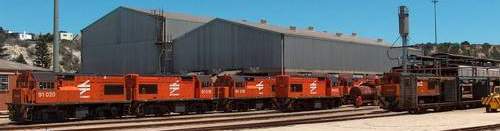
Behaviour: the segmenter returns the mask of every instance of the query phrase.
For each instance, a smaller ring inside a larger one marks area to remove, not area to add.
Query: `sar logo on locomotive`
[[[179,91],[180,87],[179,81],[177,81],[169,85],[170,94],[168,95],[173,96],[178,96],[180,95],[178,91]]]
[[[315,81],[311,83],[310,86],[310,94],[317,94],[317,81]]]
[[[78,85],[77,86],[80,92],[80,98],[90,98],[90,96],[86,93],[89,92],[91,88],[90,83],[89,85],[90,80],[86,80],[86,81]]]
[[[258,84],[256,86],[258,90],[258,94],[261,95],[263,95],[264,94],[263,89],[264,89],[264,85],[263,81],[262,81],[258,82]]]

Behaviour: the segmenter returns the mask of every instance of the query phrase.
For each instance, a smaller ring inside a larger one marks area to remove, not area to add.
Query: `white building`
[[[60,39],[63,40],[70,40],[70,41],[74,39],[74,34],[72,33],[67,32],[63,31],[61,31],[60,34]]]
[[[18,35],[18,39],[21,40],[32,40],[33,39],[33,35],[31,34],[26,33],[26,31],[22,32],[24,33],[19,33]]]

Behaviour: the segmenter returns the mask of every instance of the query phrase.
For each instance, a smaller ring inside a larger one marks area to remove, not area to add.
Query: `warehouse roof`
[[[6,60],[0,59],[0,70],[9,70],[13,71],[18,70],[25,70],[42,71],[51,71],[48,69],[42,68],[29,65],[25,64],[24,64],[13,62]]]
[[[206,23],[214,19],[215,18],[208,17],[196,16],[179,13],[167,12],[163,12],[163,15],[168,19],[172,19],[188,21],[193,22],[202,23]],[[127,7],[122,6],[118,8],[128,9],[130,10],[139,12],[148,14],[149,15],[154,15],[153,10],[150,11],[138,9]]]
[[[357,36],[349,35],[343,35],[337,36],[337,34],[335,34],[319,31],[314,31],[314,29],[311,30],[307,29],[301,29],[294,27],[293,31],[292,29],[274,25],[271,25],[266,22],[267,23],[259,23],[244,21],[238,21],[224,20],[226,21],[233,22],[261,29],[267,30],[284,34],[289,35],[317,38],[321,39],[337,41],[342,41],[361,44],[369,44],[376,45],[389,46],[389,45],[382,41],[363,38]],[[225,19],[221,19],[219,20],[223,20]]]
[[[238,21],[228,20],[217,18],[217,19],[210,17],[206,17],[194,16],[180,13],[164,12],[164,16],[168,19],[172,19],[181,20],[200,23],[207,23],[213,20],[219,20],[250,26],[256,28],[284,34],[289,35],[308,37],[323,39],[325,40],[342,41],[353,43],[375,45],[390,46],[381,39],[377,40],[362,38],[357,36],[349,35],[343,35],[337,36],[340,34],[334,34],[320,31],[316,31],[307,29],[302,29],[296,28],[293,30],[287,27],[278,26],[265,23],[266,24],[244,21]],[[116,9],[113,12],[120,9],[125,9],[142,13],[149,15],[155,14],[151,11],[121,6]],[[83,29],[82,31],[89,27],[94,24],[90,24],[90,25]]]
[[[206,23],[214,19],[215,18],[207,17],[195,16],[179,13],[167,12],[163,12],[163,15],[168,19],[173,19],[186,21],[200,23]],[[84,31],[90,27],[95,23],[96,23],[106,17],[107,15],[111,14],[116,11],[123,9],[131,11],[133,11],[146,14],[147,15],[154,15],[153,11],[152,10],[150,11],[138,9],[122,6],[120,6],[111,12],[106,15],[102,17],[98,20],[89,25],[83,29],[81,30]]]

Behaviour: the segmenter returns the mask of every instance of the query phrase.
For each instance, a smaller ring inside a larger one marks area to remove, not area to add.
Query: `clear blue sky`
[[[203,16],[209,16],[235,20],[242,20],[257,21],[262,18],[267,19],[269,23],[286,27],[292,25],[303,28],[309,26],[314,26],[317,30],[333,32],[341,32],[345,34],[356,32],[362,37],[375,38],[382,38],[389,42],[395,40],[398,34],[397,9],[399,5],[404,4],[409,6],[411,13],[410,19],[411,25],[411,43],[434,42],[433,7],[431,0],[60,0],[61,30],[78,33],[83,28],[119,6],[125,6],[144,9],[155,9],[162,8],[167,11]],[[440,0],[438,7],[438,26],[439,42],[458,42],[467,40],[474,43],[482,43],[486,42],[500,44],[500,0]],[[1,0],[0,7],[0,26],[14,31],[45,32],[52,32],[52,11],[53,5],[52,0]]]

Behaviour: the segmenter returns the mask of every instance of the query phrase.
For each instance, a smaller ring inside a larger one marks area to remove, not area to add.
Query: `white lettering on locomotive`
[[[263,81],[260,81],[256,86],[258,90],[258,94],[261,95],[265,94],[264,93],[263,91],[264,87]]]
[[[317,94],[317,81],[314,81],[314,82],[310,84],[310,94]]]
[[[177,81],[169,85],[170,95],[171,96],[178,96],[180,95],[178,91],[180,88],[180,86],[179,81]]]
[[[239,93],[243,94],[246,93],[246,90],[244,89],[237,89],[233,90],[235,91],[235,93],[241,94]]]
[[[88,91],[89,92],[91,88],[91,85],[89,84],[90,80],[87,80],[81,84],[77,85],[78,88],[80,92],[80,98],[90,98],[90,96],[88,95],[86,95]]]
[[[38,92],[37,95],[38,97],[43,98],[49,98],[56,97],[56,93],[54,92]]]
[[[213,91],[208,89],[206,90],[202,90],[201,93],[204,94],[211,94],[212,92]]]

